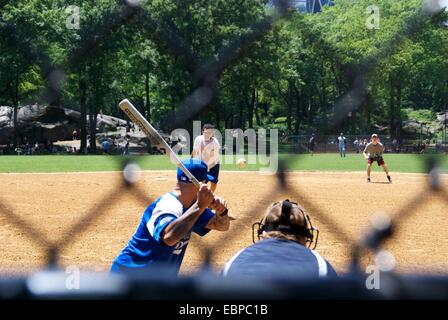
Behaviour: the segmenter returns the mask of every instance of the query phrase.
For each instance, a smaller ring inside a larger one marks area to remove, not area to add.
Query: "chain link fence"
[[[309,280],[293,281],[274,280],[261,283],[243,283],[221,278],[211,271],[210,264],[222,243],[230,243],[240,236],[239,228],[234,228],[203,248],[203,265],[199,272],[186,276],[174,278],[163,270],[129,276],[82,272],[78,291],[67,288],[67,275],[59,266],[61,252],[94,227],[96,221],[108,213],[108,209],[119,204],[124,197],[129,197],[144,207],[155,200],[139,187],[133,178],[135,169],[125,157],[120,165],[122,169],[122,179],[106,197],[98,199],[77,222],[63,232],[63,236],[54,240],[17,213],[14,203],[7,201],[0,195],[0,215],[3,222],[11,224],[28,238],[36,250],[43,250],[46,254],[46,267],[41,271],[25,276],[12,277],[5,275],[0,278],[0,298],[150,298],[155,299],[172,298],[176,299],[189,298],[225,299],[252,298],[360,298],[374,299],[385,298],[447,298],[448,277],[435,275],[417,276],[405,275],[391,271],[382,273],[382,290],[368,290],[365,285],[366,275],[362,266],[363,257],[371,254],[378,256],[386,242],[390,241],[404,223],[419,214],[424,206],[435,199],[448,205],[448,191],[444,185],[440,173],[437,158],[427,158],[427,186],[408,203],[391,215],[393,219],[384,224],[375,224],[358,241],[347,233],[338,221],[306,195],[306,186],[295,181],[291,186],[289,164],[293,160],[287,157],[279,163],[276,182],[264,189],[259,199],[277,200],[283,194],[298,202],[316,219],[322,224],[330,226],[332,235],[351,252],[350,268],[337,279],[314,281]],[[226,68],[237,64],[250,50],[250,45],[257,41],[263,41],[263,37],[277,21],[288,19],[294,7],[287,1],[274,1],[274,14],[250,26],[251,31],[220,50],[216,58],[203,63],[192,53],[183,39],[168,26],[159,26],[153,23],[144,8],[138,5],[139,1],[123,1],[121,9],[95,26],[93,34],[80,47],[73,51],[66,64],[72,67],[82,62],[85,55],[137,16],[147,18],[146,28],[157,35],[171,51],[183,57],[188,68],[194,70],[196,88],[183,101],[176,115],[176,125],[180,126],[192,119],[219,95],[218,81]],[[421,26],[432,14],[424,8],[416,16],[412,16],[381,50],[358,65],[352,86],[336,103],[332,119],[328,121],[335,130],[350,112],[357,110],[365,98],[369,72],[412,33],[418,32]],[[61,99],[62,89],[55,77],[61,72],[50,58],[16,36],[14,25],[2,25],[3,31],[9,33],[19,48],[26,49],[30,61],[37,62],[45,81],[45,96],[50,105]],[[260,219],[260,213],[265,211],[265,202],[259,200],[252,208],[242,208],[238,225],[250,225]],[[309,136],[294,136],[283,142],[290,152],[307,152]],[[328,152],[338,152],[333,137],[322,137],[317,138],[317,151]],[[317,44],[327,45],[319,35],[314,34]],[[347,137],[351,149],[355,137]],[[392,141],[386,141],[386,146],[392,149]]]

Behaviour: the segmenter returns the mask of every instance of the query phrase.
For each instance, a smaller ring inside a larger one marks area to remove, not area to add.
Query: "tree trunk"
[[[241,99],[241,97],[240,96],[239,103],[239,114],[238,125],[239,123],[238,127],[244,130],[244,126],[243,111],[243,103]]]
[[[334,86],[336,90],[335,91],[337,92],[337,96],[338,98],[341,94],[342,90],[341,80],[340,77],[337,72],[333,61],[331,61],[331,68],[335,82],[334,80]]]
[[[215,104],[215,119],[216,127],[219,131],[220,129],[220,104],[219,99],[217,94]]]
[[[222,114],[219,115],[219,120],[221,120],[221,115],[223,116],[224,128],[225,130],[227,127],[227,118],[226,105],[224,104],[225,105],[220,104],[219,107],[219,112],[220,110]]]
[[[90,106],[90,114],[89,118],[90,122],[90,153],[97,153],[96,142],[96,129],[98,110],[102,111],[103,94],[102,89],[103,71],[104,73],[103,66],[103,61],[100,57],[99,64],[95,65],[94,69],[93,78],[95,84],[93,96],[93,102]]]
[[[393,136],[397,139],[400,140],[401,134],[402,121],[401,116],[401,96],[402,88],[400,83],[399,82],[397,86],[396,97],[396,111],[397,109],[396,116],[395,127],[395,131]]]
[[[311,125],[312,123],[312,105],[313,101],[312,97],[312,93],[311,92],[308,96],[308,100],[307,111],[306,109],[308,124]]]
[[[81,75],[79,79],[80,102],[81,123],[80,134],[81,141],[80,148],[80,153],[85,154],[87,149],[87,133],[86,112],[86,82],[85,80]]]
[[[90,137],[89,141],[90,145],[90,153],[95,153],[97,152],[96,143],[96,126],[97,114],[96,110],[91,110],[89,114],[90,130]]]
[[[255,105],[256,93],[256,88],[255,88],[251,90],[251,100],[249,101],[247,100],[247,96],[246,98],[246,102],[248,109],[248,122],[249,128],[253,128],[253,121]]]
[[[254,112],[256,120],[256,122],[257,126],[261,126],[260,116],[259,111],[258,94],[258,90],[256,90],[256,95],[255,99]]]
[[[295,93],[296,99],[295,117],[294,134],[297,135],[299,134],[300,124],[300,119],[301,103],[302,105],[301,100],[300,91],[298,90],[296,86],[294,86]]]
[[[231,115],[226,116],[224,120],[225,126],[225,128],[232,128],[234,127],[233,118],[233,114],[229,114]]]
[[[288,133],[292,131],[292,86],[290,81],[288,81],[287,104],[287,129]]]
[[[328,101],[326,85],[325,77],[322,74],[321,78],[322,80],[321,84],[320,101],[320,105],[321,103],[320,109],[322,113],[322,122],[321,126],[323,127],[324,131],[326,131],[328,127],[328,120],[327,107]],[[323,60],[322,63],[322,72],[324,75],[325,66]]]
[[[13,117],[13,128],[14,126],[13,133],[13,140],[14,150],[17,146],[18,142],[18,121],[17,117],[18,113],[19,95],[19,73],[18,68],[16,68],[15,81],[14,88],[13,109],[14,114]]]
[[[149,83],[149,78],[150,74],[148,69],[145,75],[145,88],[146,100],[145,104],[146,113],[146,117],[150,123],[151,115],[150,96],[149,97],[150,92]]]
[[[394,137],[395,131],[395,91],[394,82],[392,78],[392,76],[391,75],[389,80],[390,82],[390,104],[389,117],[390,133],[392,137]]]

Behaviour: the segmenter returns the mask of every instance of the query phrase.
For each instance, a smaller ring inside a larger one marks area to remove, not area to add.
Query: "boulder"
[[[437,113],[437,120],[441,126],[448,124],[448,111],[444,111],[446,112],[441,112]]]
[[[104,132],[117,130],[118,127],[125,127],[127,123],[125,120],[110,116],[101,114],[97,114],[97,124],[98,132]],[[89,121],[89,116],[87,116],[87,121]]]
[[[45,141],[52,141],[67,140],[72,138],[73,129],[74,130],[78,128],[78,124],[71,122],[65,120],[65,121],[46,124],[40,124],[41,131],[41,135]]]
[[[0,106],[0,117],[4,116],[11,117],[12,115],[13,109],[12,107],[4,106]]]
[[[142,131],[136,130],[137,131],[131,130],[130,132],[126,132],[126,128],[120,127],[117,131],[97,133],[96,137],[97,141],[102,141],[105,139],[110,140],[110,139],[115,141],[117,145],[125,145],[127,140],[128,141],[135,146],[147,149],[148,147],[148,140],[146,136]]]
[[[407,133],[413,134],[414,133],[419,133],[421,130],[422,126],[420,122],[413,120],[405,120],[407,121],[403,121],[402,128],[403,131]]]
[[[10,118],[7,116],[0,116],[0,128],[2,128],[8,126],[10,123]]]
[[[0,106],[0,128],[3,128],[7,126],[11,125],[12,120],[12,116],[13,108],[5,106]]]
[[[126,128],[119,126],[119,130],[115,131],[99,133],[96,136],[96,140],[100,142],[107,140],[113,145],[122,151],[127,141],[129,141],[131,150],[138,153],[147,153],[149,148],[151,148],[151,153],[161,153],[160,146],[151,145],[147,137],[144,132],[137,127],[135,127],[128,132],[126,132]],[[160,131],[159,130],[159,133],[169,145],[172,143],[171,136]]]
[[[19,127],[23,125],[27,126],[35,122],[46,123],[50,123],[60,121],[62,121],[66,119],[64,108],[42,106],[38,105],[28,105],[30,106],[25,106],[19,109],[17,117]]]
[[[71,140],[73,130],[79,130],[81,121],[81,116],[80,112],[69,109],[35,104],[24,106],[19,108],[17,116],[18,131],[19,143],[24,143],[27,141],[33,143],[37,141],[42,142],[65,140]],[[13,107],[0,106],[0,145],[12,143],[13,137]],[[97,117],[97,129],[99,133],[110,131],[114,131],[121,127],[125,127],[127,123],[125,120],[110,116],[99,114]],[[87,126],[88,127],[89,120],[87,116]]]
[[[0,128],[0,145],[4,145],[12,143],[13,137],[13,127],[11,126],[5,126],[7,127]]]
[[[26,106],[19,109],[17,117],[18,127],[18,134],[23,143],[25,140],[33,143],[36,141],[42,142],[62,140],[66,140],[71,138],[73,130],[78,128],[79,124],[66,116],[65,109],[56,107],[43,106],[35,104]]]

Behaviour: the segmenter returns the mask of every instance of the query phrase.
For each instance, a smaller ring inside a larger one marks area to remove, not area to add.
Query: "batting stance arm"
[[[210,206],[213,201],[214,197],[213,193],[208,189],[206,185],[201,185],[201,186],[198,192],[198,200],[181,216],[173,221],[164,229],[163,233],[162,238],[165,244],[169,246],[173,246],[177,244],[180,240],[184,238],[187,233],[190,232],[194,225],[197,220],[208,206]]]
[[[192,154],[191,152],[191,157],[194,158],[198,155],[199,155],[200,145],[199,137],[201,137],[199,136],[197,137],[196,137],[193,143]]]
[[[215,230],[220,231],[228,231],[228,230],[230,226],[230,219],[228,215],[221,217],[216,215],[216,216],[211,219],[210,220],[206,226],[207,229]]]
[[[367,148],[367,146],[366,146],[363,152],[363,154],[366,159],[368,159]]]
[[[211,206],[212,209],[215,210],[216,214],[207,224],[206,227],[208,229],[220,231],[226,231],[229,229],[230,225],[230,219],[228,215],[223,213],[227,207],[227,204],[224,199],[220,197],[216,197]]]

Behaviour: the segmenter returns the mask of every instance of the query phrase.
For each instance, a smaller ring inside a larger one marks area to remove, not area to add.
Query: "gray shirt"
[[[371,142],[367,144],[364,150],[364,153],[367,153],[370,157],[374,158],[375,157],[381,157],[384,151],[384,146],[379,141],[376,145]]]

